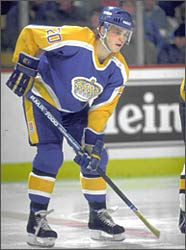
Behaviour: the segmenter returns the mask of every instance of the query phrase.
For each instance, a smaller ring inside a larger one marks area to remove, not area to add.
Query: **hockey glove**
[[[97,140],[96,143],[93,148],[90,157],[91,155],[91,159],[88,166],[87,167],[88,170],[92,171],[96,171],[99,166],[99,163],[101,159],[101,155],[104,144],[102,140]]]
[[[86,169],[89,164],[89,163],[91,159],[91,158],[87,152],[83,152],[85,153],[79,153],[75,156],[74,160],[82,169]]]
[[[22,52],[20,52],[19,55],[18,61],[12,74],[6,83],[6,84],[13,92],[19,96],[27,95],[25,94],[32,88],[33,84],[34,77],[36,76],[38,72],[37,67],[38,69],[39,59],[35,57],[33,57]]]
[[[74,160],[77,164],[81,166],[82,169],[87,169],[91,171],[96,171],[97,167],[98,169],[100,158],[101,160],[101,155],[104,144],[103,141],[104,134],[101,133],[99,134],[92,130],[88,128],[86,128],[84,132],[83,141],[83,148],[85,151],[85,153],[83,154],[77,154]]]

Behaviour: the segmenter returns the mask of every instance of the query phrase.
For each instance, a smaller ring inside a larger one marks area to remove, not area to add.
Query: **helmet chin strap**
[[[107,45],[105,41],[106,39],[107,38],[102,38],[100,35],[100,40],[102,44],[107,51],[107,52],[111,53],[112,52]]]
[[[102,44],[109,54],[110,53],[112,52],[108,46],[106,42],[106,38],[108,30],[108,28],[105,29],[104,34],[100,34],[102,33],[100,31],[98,27],[98,31],[100,38],[99,38]]]

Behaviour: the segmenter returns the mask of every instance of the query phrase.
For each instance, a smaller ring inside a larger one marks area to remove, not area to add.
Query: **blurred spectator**
[[[102,8],[96,8],[95,10],[94,8],[90,14],[90,16],[89,25],[88,25],[90,29],[94,30],[98,27],[99,17],[101,9]]]
[[[163,37],[156,26],[151,19],[144,17],[144,25],[145,39],[146,39],[154,44],[158,52],[166,43],[167,45],[167,40]]]
[[[164,46],[163,46],[158,55],[158,63],[161,64],[185,64],[185,50],[186,44],[185,29],[185,25],[183,22],[174,32],[173,38],[173,42],[172,44],[168,44]]]
[[[179,6],[185,2],[183,1],[161,1],[163,0],[157,2],[157,4],[163,9],[167,16],[171,17],[175,17],[175,9]]]
[[[1,46],[3,50],[4,46],[4,43],[5,45],[7,41],[5,40],[7,40],[6,37],[6,15],[11,8],[15,5],[16,5],[16,2],[14,1],[1,1]]]
[[[7,49],[11,48],[11,50],[13,50],[18,36],[19,30],[19,11],[18,0],[16,3],[7,13],[5,23],[6,21],[5,27],[2,48],[6,50]],[[29,1],[29,7],[28,11],[29,17],[29,24],[41,24],[48,25],[50,22],[54,17],[54,16],[51,11],[51,2],[53,1],[36,0],[34,1]]]
[[[29,18],[29,24],[48,25],[62,26],[63,25],[84,25],[86,20],[86,16],[82,9],[81,6],[75,6],[75,1],[71,0],[46,1],[44,0],[36,0],[34,1],[29,1],[29,6],[28,10]],[[14,49],[15,45],[19,32],[19,6],[17,0],[14,5],[15,6],[10,7],[7,13],[5,21],[5,25],[4,30],[2,36],[2,49],[5,50]]]
[[[54,2],[52,1],[38,0],[34,0],[36,1],[29,1],[29,22],[32,24],[50,25],[50,24],[55,17],[54,8]]]
[[[121,50],[121,52],[129,65],[137,65],[137,43],[138,43],[136,35],[136,31],[135,28],[130,42],[130,46],[124,45],[124,46]],[[144,64],[156,64],[157,62],[157,50],[153,40],[149,38],[146,34],[147,31],[148,33],[148,27],[145,26],[146,30],[145,28],[144,47],[145,48],[144,55]],[[127,11],[132,15],[134,22],[135,25],[136,21],[136,6],[134,1],[126,0],[122,0],[124,1],[120,1],[120,7]]]
[[[118,1],[116,0],[100,0],[100,5],[101,7],[108,6],[118,6]]]
[[[52,23],[52,25],[58,26],[67,25],[85,25],[86,19],[86,13],[83,13],[83,10],[82,5],[78,6],[75,5],[75,1],[71,0],[59,0],[55,1],[55,11],[54,9],[55,14],[55,18]],[[83,2],[80,3],[83,4]]]
[[[145,20],[146,22],[150,20],[156,27],[159,31],[161,35],[165,38],[169,37],[168,36],[170,27],[168,22],[167,19],[166,14],[162,8],[156,3],[159,1],[155,0],[144,0],[144,10]]]
[[[135,2],[128,0],[121,0],[120,3],[120,7],[122,8],[131,14],[134,19],[136,15],[136,7]],[[135,20],[134,21],[135,23]]]
[[[16,5],[16,1],[1,1],[1,15],[3,15],[7,14],[7,13],[13,5]]]
[[[185,7],[185,3],[186,2],[182,3],[183,4],[179,6],[178,11],[178,16],[180,16],[181,20],[180,19],[180,23],[183,22],[185,22],[185,11],[186,5]]]
[[[6,12],[5,21],[4,29],[2,35],[2,48],[3,50],[7,50],[11,48],[11,50],[13,50],[18,34],[19,25],[18,20],[18,2],[15,2],[15,4],[9,8],[7,14]]]
[[[167,20],[171,28],[171,32],[179,26],[179,23],[184,22],[185,18],[185,5],[184,1],[158,1],[158,5],[165,11],[167,18]]]

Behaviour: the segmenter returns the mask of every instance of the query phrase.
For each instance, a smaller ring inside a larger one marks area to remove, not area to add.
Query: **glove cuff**
[[[40,62],[39,58],[31,56],[23,52],[20,52],[19,54],[18,63],[21,63],[23,66],[37,70],[36,69],[38,68],[39,60]]]
[[[95,145],[97,140],[102,140],[103,142],[104,138],[104,133],[101,133],[97,132],[90,128],[85,128],[84,131],[83,142],[86,144]]]
[[[34,57],[31,56],[25,53],[21,52],[20,51],[18,61],[16,65],[16,69],[30,76],[34,77],[36,76],[38,71],[37,71],[39,63],[40,60],[38,58]]]

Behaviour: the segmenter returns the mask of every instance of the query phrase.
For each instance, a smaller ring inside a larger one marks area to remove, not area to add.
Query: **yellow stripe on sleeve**
[[[98,132],[102,132],[105,128],[107,121],[112,114],[119,100],[121,94],[123,90],[123,87],[121,87],[118,92],[118,93],[112,101],[94,109],[90,110],[88,116],[88,127],[93,129],[94,131]]]

